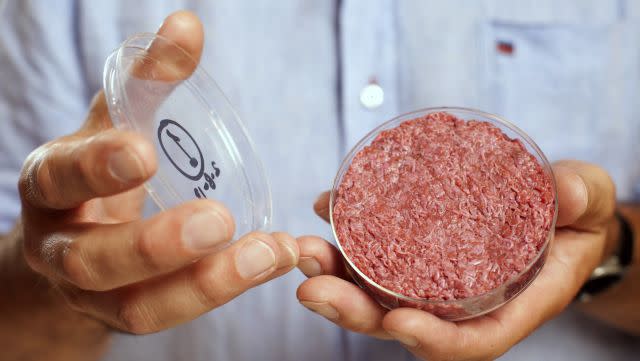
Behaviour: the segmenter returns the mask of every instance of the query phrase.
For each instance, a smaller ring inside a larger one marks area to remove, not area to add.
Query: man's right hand
[[[295,239],[284,233],[250,233],[224,249],[234,234],[234,221],[229,211],[220,203],[208,200],[192,201],[143,221],[140,217],[144,192],[141,185],[155,173],[157,166],[153,145],[138,134],[112,129],[104,96],[101,92],[94,99],[86,123],[78,132],[46,144],[34,151],[25,162],[19,185],[23,208],[21,224],[18,230],[24,258],[31,269],[49,280],[73,309],[123,331],[140,334],[158,331],[192,319],[231,300],[249,288],[281,275],[294,268],[298,260],[298,248]],[[202,25],[194,15],[179,11],[168,17],[157,32],[177,43],[195,59],[200,59],[203,42]],[[161,56],[162,50],[152,46],[148,51]],[[190,74],[195,69],[181,69],[176,74]]]

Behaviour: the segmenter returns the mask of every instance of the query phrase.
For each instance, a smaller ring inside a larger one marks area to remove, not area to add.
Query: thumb
[[[134,77],[141,79],[171,82],[180,81],[189,77],[195,70],[200,60],[204,42],[204,33],[202,24],[196,15],[187,11],[177,11],[168,16],[157,31],[158,38],[153,40],[147,49],[146,56],[139,58],[132,71]]]
[[[329,212],[330,204],[330,191],[326,191],[321,193],[314,203],[314,210],[317,215],[327,222],[330,222],[330,210]]]
[[[558,216],[557,227],[569,226],[581,230],[592,230],[601,226],[610,219],[614,212],[616,201],[614,184],[606,171],[598,166],[586,162],[571,160],[556,162],[553,167],[556,177],[558,197]]]
[[[115,80],[109,80],[108,83],[124,81],[124,84],[114,84],[114,86],[125,88],[127,93],[130,106],[130,112],[127,116],[134,118],[140,123],[145,123],[150,120],[157,109],[179,84],[191,76],[199,64],[204,44],[204,34],[203,25],[195,14],[187,11],[178,11],[166,17],[159,29],[155,38],[143,35],[134,36],[128,39],[123,46],[120,62],[117,66],[122,74]],[[107,102],[115,103],[115,99],[106,99],[104,92],[99,92],[91,104],[90,115],[81,132],[91,134],[111,126]]]

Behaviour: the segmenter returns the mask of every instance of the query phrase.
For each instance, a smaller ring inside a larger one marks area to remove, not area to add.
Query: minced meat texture
[[[549,234],[554,211],[552,180],[533,155],[528,152],[520,141],[511,139],[495,126],[484,121],[464,121],[444,111],[404,122],[395,128],[381,132],[372,143],[355,155],[337,190],[333,211],[333,218],[337,236],[347,257],[367,276],[385,288],[407,296],[435,300],[461,299],[482,294],[499,286],[523,270],[539,252]]]

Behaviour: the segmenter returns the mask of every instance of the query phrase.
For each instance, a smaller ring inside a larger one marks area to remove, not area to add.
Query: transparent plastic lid
[[[158,171],[145,185],[147,192],[161,209],[167,209],[190,200],[200,198],[215,199],[225,204],[231,211],[236,223],[236,236],[252,231],[269,228],[271,218],[271,197],[268,181],[247,131],[225,96],[213,80],[186,51],[170,40],[155,34],[139,34],[128,39],[110,55],[106,62],[104,72],[104,89],[111,119],[115,128],[135,131],[144,136],[155,145],[158,159]]]

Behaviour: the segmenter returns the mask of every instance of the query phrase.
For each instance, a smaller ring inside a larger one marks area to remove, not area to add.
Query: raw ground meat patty
[[[372,143],[355,155],[337,190],[334,202],[333,219],[337,236],[347,257],[369,278],[386,288],[406,296],[436,300],[462,299],[492,290],[522,271],[543,246],[549,233],[555,208],[551,179],[533,155],[528,152],[520,141],[509,138],[498,128],[487,122],[462,120],[448,113],[439,112],[405,122],[395,128],[381,132]]]

